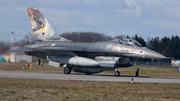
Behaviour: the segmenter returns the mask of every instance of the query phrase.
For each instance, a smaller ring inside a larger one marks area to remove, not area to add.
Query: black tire
[[[115,74],[116,77],[120,76],[120,72],[118,71],[116,71]]]
[[[65,67],[64,70],[64,74],[70,74],[71,72],[71,68],[69,67]]]
[[[86,73],[86,75],[91,75],[91,73]]]

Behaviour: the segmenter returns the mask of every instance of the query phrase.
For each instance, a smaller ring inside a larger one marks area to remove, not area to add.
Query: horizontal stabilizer
[[[25,48],[17,48],[19,49],[15,49],[7,51],[7,52],[11,53],[9,52],[26,52],[33,51],[33,50]]]

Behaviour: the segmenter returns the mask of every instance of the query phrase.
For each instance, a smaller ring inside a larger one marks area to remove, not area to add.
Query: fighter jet
[[[132,66],[132,65],[129,61],[131,56],[132,57],[140,58],[155,59],[166,59],[168,58],[159,53],[142,46],[140,43],[133,39],[129,38],[123,38],[115,39],[110,41],[98,42],[73,42],[58,35],[55,31],[51,26],[47,20],[43,15],[38,9],[38,8],[33,7],[29,7],[28,6],[27,11],[30,21],[34,34],[35,42],[31,44],[25,46],[25,47],[13,50],[7,51],[10,52],[24,52],[28,55],[46,59],[49,60],[49,65],[56,66],[54,67],[58,67],[60,66],[64,68],[64,73],[69,75],[72,71],[86,73],[86,75],[90,75],[93,73],[99,73],[105,71],[115,71],[114,75],[119,77],[120,73],[117,68],[128,67]]]

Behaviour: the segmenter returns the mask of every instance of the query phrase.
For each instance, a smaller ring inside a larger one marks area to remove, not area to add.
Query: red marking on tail
[[[31,10],[36,14],[37,18],[38,16],[35,10]]]
[[[29,7],[27,7],[27,10],[33,10]]]

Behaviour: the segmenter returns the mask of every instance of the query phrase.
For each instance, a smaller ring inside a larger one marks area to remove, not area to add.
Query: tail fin
[[[27,10],[30,21],[34,34],[35,40],[48,41],[71,41],[69,40],[59,36],[51,26],[44,16],[42,14],[38,9],[39,8],[32,7],[28,7]]]

